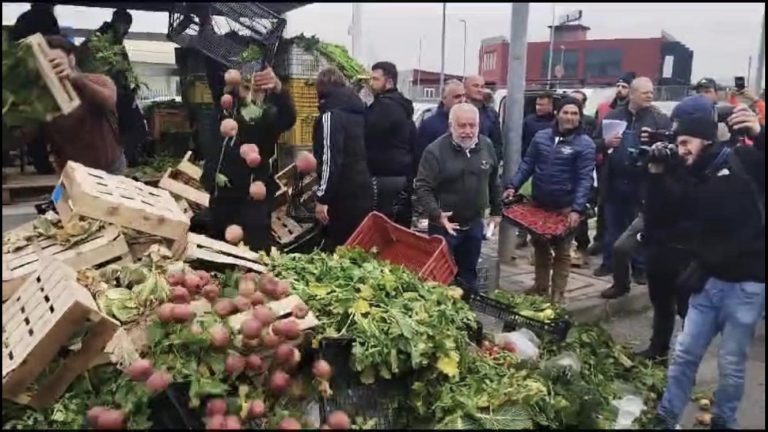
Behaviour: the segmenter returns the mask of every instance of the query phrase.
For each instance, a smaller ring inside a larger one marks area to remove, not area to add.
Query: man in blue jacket
[[[478,75],[465,77],[464,83],[467,100],[477,108],[480,116],[480,128],[479,133],[490,139],[496,152],[497,160],[502,162],[503,158],[503,142],[500,121],[498,114],[493,108],[488,106],[485,101],[486,96],[485,87],[485,81],[483,77]]]
[[[535,204],[546,209],[567,213],[569,226],[571,233],[579,224],[585,211],[593,181],[592,175],[595,164],[595,145],[591,138],[585,134],[581,126],[583,107],[577,99],[568,96],[560,102],[556,115],[556,121],[551,128],[542,130],[535,135],[516,173],[508,185],[504,194],[505,198],[511,197],[532,177],[532,198]],[[547,295],[551,289],[551,298],[553,302],[563,304],[570,267],[570,247],[574,234],[548,242],[536,238],[532,241],[535,252],[535,282],[529,294]]]
[[[449,113],[453,105],[466,102],[466,95],[464,87],[460,82],[453,82],[446,85],[443,91],[442,99],[435,113],[423,120],[418,128],[416,149],[417,153],[417,160],[420,161],[422,155],[427,146],[442,136],[449,132]]]

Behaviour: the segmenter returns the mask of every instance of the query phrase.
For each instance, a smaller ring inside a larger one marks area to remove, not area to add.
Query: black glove
[[[657,142],[650,148],[649,153],[649,162],[654,163],[664,163],[672,159],[677,153],[677,148],[675,144],[668,143],[662,142]]]

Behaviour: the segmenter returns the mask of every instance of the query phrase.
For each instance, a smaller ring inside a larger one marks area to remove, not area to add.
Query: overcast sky
[[[658,37],[665,30],[694,51],[693,80],[705,75],[727,80],[736,75],[746,75],[749,56],[753,56],[753,77],[756,66],[762,20],[765,8],[765,3],[556,3],[556,16],[580,7],[583,11],[583,24],[591,27],[589,39]],[[417,67],[419,56],[419,38],[422,42],[421,66],[425,69],[440,70],[441,3],[366,3],[363,7],[364,64],[379,60],[391,60],[402,70]],[[446,73],[461,74],[463,57],[463,19],[467,20],[467,72],[477,71],[477,54],[482,38],[509,34],[511,3],[449,3],[447,7],[446,30]],[[352,5],[348,3],[316,3],[288,13],[288,34],[315,34],[322,39],[350,46],[349,26],[351,22]],[[111,10],[57,5],[56,12],[60,25],[79,28],[95,28],[110,17]],[[528,33],[529,42],[548,40],[548,26],[552,19],[552,3],[531,3]],[[132,31],[163,32],[167,31],[167,14],[136,11]],[[18,15],[29,7],[26,3],[3,3],[3,24],[13,23]]]

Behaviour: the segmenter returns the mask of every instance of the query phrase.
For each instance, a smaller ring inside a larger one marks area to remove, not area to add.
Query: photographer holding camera
[[[715,142],[717,123],[715,105],[704,96],[692,96],[681,102],[673,112],[678,157],[684,169],[678,173],[672,166],[673,158],[667,158],[668,148],[665,144],[655,144],[650,150],[649,177],[649,210],[654,208],[681,218],[680,222],[690,224],[690,246],[693,262],[680,280],[680,287],[690,290],[691,296],[683,330],[678,339],[669,370],[667,388],[657,411],[657,421],[661,427],[674,428],[688,403],[699,365],[709,345],[716,335],[722,334],[719,350],[719,380],[712,422],[712,429],[736,428],[736,413],[744,391],[745,364],[756,326],[763,315],[765,296],[765,246],[764,207],[765,161],[763,153],[754,148],[742,146],[734,148]],[[736,133],[741,131],[756,140],[764,139],[757,116],[744,105],[737,106],[727,123]]]

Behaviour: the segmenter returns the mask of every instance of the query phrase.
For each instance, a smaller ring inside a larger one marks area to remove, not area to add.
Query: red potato
[[[167,372],[163,371],[156,371],[147,379],[146,384],[148,389],[153,392],[160,392],[166,390],[172,381],[171,377]]]
[[[348,415],[342,411],[338,410],[329,414],[326,421],[329,427],[334,430],[347,430],[351,428],[351,422]]]
[[[240,420],[237,416],[231,415],[225,417],[223,427],[224,430],[238,430],[242,429],[241,421]]]
[[[220,398],[216,398],[208,401],[206,405],[206,416],[210,418],[216,415],[220,415],[222,416],[226,414],[227,408],[227,404],[225,399]]]
[[[200,286],[204,286],[210,284],[212,280],[211,275],[207,272],[203,270],[198,270],[194,273],[200,278],[201,281]]]
[[[99,415],[97,420],[96,429],[105,430],[118,430],[124,428],[125,418],[125,414],[119,410],[107,409]]]
[[[195,317],[195,313],[188,304],[175,304],[172,311],[172,315],[174,322],[179,323],[183,323],[187,322],[191,320]]]
[[[238,132],[238,125],[236,121],[232,119],[223,119],[220,125],[220,133],[223,137],[230,138],[235,137]]]
[[[249,403],[248,410],[248,418],[259,418],[263,417],[266,413],[266,406],[262,400],[254,400]]]
[[[238,282],[238,293],[242,296],[250,298],[256,291],[257,287],[256,282],[249,278],[245,278],[244,276],[241,276]]]
[[[225,423],[225,418],[223,414],[215,414],[217,415],[209,416],[206,420],[206,430],[223,430]]]
[[[235,377],[244,371],[246,363],[245,358],[239,355],[233,353],[228,356],[225,362],[225,370],[233,377]]]
[[[153,371],[153,366],[151,361],[146,359],[138,359],[131,364],[125,371],[130,378],[135,381],[145,381],[152,375]]]
[[[298,319],[302,319],[306,317],[309,312],[309,308],[305,305],[307,304],[299,303],[301,304],[297,304],[293,307],[291,312],[292,316]]]
[[[253,200],[257,201],[261,201],[265,199],[267,195],[266,187],[263,182],[258,181],[252,183],[249,187],[249,195]]]
[[[172,303],[179,304],[185,304],[190,302],[191,298],[190,292],[186,288],[182,286],[175,286],[171,288],[171,294],[170,298]]]
[[[246,296],[239,295],[234,299],[234,303],[237,308],[240,312],[246,311],[252,308],[251,301],[249,297],[244,297]]]
[[[293,347],[286,343],[284,343],[279,345],[275,351],[274,355],[275,359],[279,365],[283,366],[289,364],[293,357]]]
[[[263,326],[260,321],[254,318],[249,318],[242,323],[241,328],[241,333],[243,337],[247,339],[251,339],[258,338],[263,330]]]
[[[183,285],[185,276],[183,272],[169,272],[166,277],[166,278],[168,282],[171,286]]]
[[[246,369],[257,374],[264,373],[265,365],[261,357],[256,354],[250,354],[246,359]]]
[[[253,313],[253,317],[261,322],[265,326],[269,325],[274,322],[275,316],[273,312],[266,306],[262,305],[254,308]]]
[[[220,289],[217,285],[213,284],[209,284],[203,287],[202,293],[203,297],[210,302],[214,302],[218,298],[220,294]]]
[[[277,370],[272,373],[269,382],[269,387],[272,392],[278,394],[282,394],[287,390],[290,385],[290,376],[285,372],[281,370]]]
[[[235,245],[239,244],[242,240],[244,236],[243,228],[238,225],[231,225],[226,228],[225,233],[225,240],[229,243]]]
[[[297,154],[296,161],[296,167],[298,172],[302,174],[307,174],[311,173],[315,171],[317,166],[317,162],[314,156],[310,152],[302,151]]]
[[[203,284],[201,278],[197,274],[193,273],[189,273],[185,275],[184,283],[184,287],[188,290],[190,294],[197,294]]]
[[[262,305],[266,303],[266,300],[265,295],[258,291],[251,296],[251,302],[253,306],[257,306]]]
[[[169,323],[173,321],[173,309],[174,303],[163,303],[156,311],[157,315],[160,321],[164,323]]]
[[[222,298],[217,301],[214,305],[213,310],[218,316],[223,318],[233,314],[237,310],[237,306],[233,300],[228,298]]]
[[[99,418],[104,412],[108,411],[108,408],[101,406],[96,406],[88,410],[87,415],[87,423],[93,427],[97,427]]]
[[[315,361],[312,368],[312,372],[315,377],[321,380],[327,381],[331,379],[332,373],[332,369],[330,365],[327,361],[321,359],[316,361]]]
[[[299,421],[290,417],[285,418],[279,423],[278,430],[301,430],[302,426]]]
[[[230,337],[229,332],[225,326],[221,324],[217,324],[211,328],[209,332],[210,334],[211,345],[217,348],[224,348],[228,346],[230,342]]]
[[[231,86],[239,86],[242,82],[242,76],[239,70],[234,69],[230,69],[225,72],[224,78],[226,85]]]
[[[265,294],[270,295],[270,292],[273,292],[278,282],[278,280],[271,273],[267,273],[259,278],[259,290]]]
[[[245,159],[246,164],[251,168],[255,168],[259,166],[261,164],[262,160],[260,154],[256,153],[252,153],[247,155]]]
[[[252,350],[259,348],[261,345],[261,339],[259,338],[247,339],[249,338],[244,338],[243,337],[242,342],[243,347]]]
[[[228,111],[232,109],[234,100],[232,96],[228,94],[224,94],[221,98],[220,101],[221,108]]]

